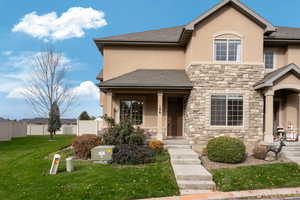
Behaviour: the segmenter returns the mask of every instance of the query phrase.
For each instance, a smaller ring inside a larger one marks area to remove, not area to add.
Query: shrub
[[[113,153],[112,157],[112,161],[113,163],[122,164],[130,164],[134,165],[139,164],[143,164],[147,163],[154,162],[155,158],[154,157],[154,151],[148,147],[147,146],[143,146],[126,144],[122,144],[115,147]]]
[[[102,140],[104,144],[109,145],[120,145],[124,144],[137,145],[144,145],[145,143],[146,138],[144,134],[144,130],[139,128],[134,128],[132,124],[129,122],[121,122],[120,124],[116,124],[113,119],[109,118],[105,118],[106,122],[109,123],[109,128],[105,130],[104,134],[102,136]]]
[[[265,160],[265,159],[267,155],[267,146],[265,145],[256,145],[254,149],[253,150],[253,156],[257,159]]]
[[[149,140],[148,146],[152,149],[159,152],[163,150],[163,146],[164,146],[163,142],[162,142],[158,140],[151,140],[150,142]]]
[[[207,148],[208,158],[213,161],[225,163],[238,163],[243,162],[246,156],[246,149],[244,143],[238,139],[229,137],[216,137],[218,138],[211,139],[208,143]]]
[[[81,159],[86,159],[90,158],[91,152],[90,152],[92,148],[101,144],[101,139],[95,135],[89,134],[85,134],[87,135],[78,136],[74,138],[73,142],[72,146],[73,144],[74,151],[77,157]]]

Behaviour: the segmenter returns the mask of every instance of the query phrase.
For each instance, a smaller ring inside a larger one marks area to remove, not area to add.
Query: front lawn
[[[45,200],[50,199],[71,200],[116,200],[142,198],[151,197],[170,196],[178,194],[178,189],[176,183],[169,161],[163,161],[147,165],[131,166],[107,165],[93,164],[89,162],[79,161],[75,161],[76,172],[70,173],[64,172],[64,167],[65,163],[63,161],[59,169],[59,174],[55,176],[50,176],[49,173],[51,162],[48,158],[50,154],[70,144],[73,136],[56,136],[56,141],[48,141],[48,136],[30,136],[32,137],[14,139],[8,142],[0,142],[0,199],[11,200],[37,200],[41,199]]]
[[[300,187],[300,169],[298,165],[293,163],[276,163],[274,164],[269,164],[252,166],[238,167],[234,168],[218,169],[210,170],[213,174],[213,178],[217,185],[217,189],[223,191],[251,190],[258,189],[274,188],[285,187]]]

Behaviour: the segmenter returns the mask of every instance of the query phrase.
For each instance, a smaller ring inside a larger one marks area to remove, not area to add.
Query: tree
[[[53,136],[56,135],[56,131],[57,131],[61,128],[60,113],[59,108],[56,102],[54,102],[51,107],[50,113],[49,114],[48,127],[48,131],[50,134],[50,138],[53,139]]]
[[[56,117],[68,111],[71,107],[75,101],[75,95],[66,78],[67,72],[67,68],[63,59],[62,54],[58,52],[51,46],[47,46],[44,51],[43,51],[36,56],[33,61],[33,71],[31,75],[26,83],[26,87],[22,93],[27,102],[32,106],[33,110],[38,116],[43,117],[49,116],[49,126],[51,126],[50,122],[50,118],[54,116],[51,110],[62,111]]]
[[[91,120],[91,119],[87,112],[85,111],[83,111],[79,116],[79,120]]]

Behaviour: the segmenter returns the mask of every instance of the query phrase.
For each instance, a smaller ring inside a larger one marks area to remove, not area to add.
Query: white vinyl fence
[[[50,133],[48,131],[48,125],[29,124],[28,124],[27,127],[27,135],[49,135]],[[76,132],[77,126],[75,125],[62,125],[62,126],[60,130],[61,131],[57,131],[56,134],[66,134],[73,135],[77,134],[77,130]]]
[[[26,137],[26,124],[19,122],[11,121],[8,121],[4,122],[0,122],[0,141],[8,141],[12,139],[10,138]]]
[[[78,120],[77,123],[77,134],[78,136],[86,134],[93,134],[98,135],[101,130],[103,127],[103,120]]]

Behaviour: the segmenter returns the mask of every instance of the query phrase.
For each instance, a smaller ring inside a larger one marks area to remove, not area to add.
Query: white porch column
[[[162,92],[158,92],[157,95],[157,139],[162,140],[164,136],[163,135],[163,94]]]
[[[264,138],[264,142],[271,143],[273,142],[273,114],[274,116],[273,110],[273,106],[274,98],[273,100],[274,94],[275,93],[266,93],[265,96],[265,129]]]

